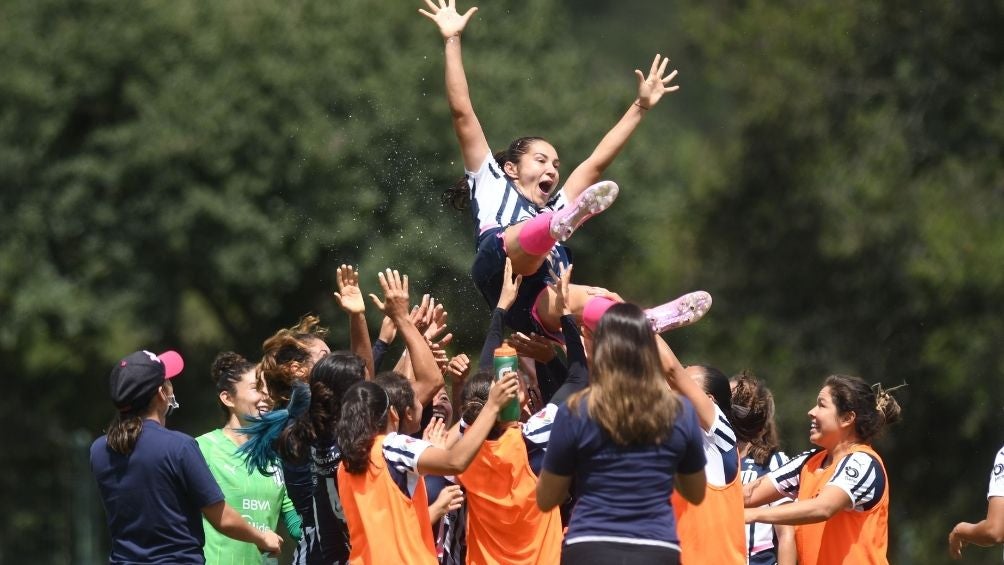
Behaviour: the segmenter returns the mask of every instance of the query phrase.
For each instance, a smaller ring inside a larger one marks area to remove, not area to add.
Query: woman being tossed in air
[[[666,94],[679,88],[669,85],[677,71],[665,74],[669,60],[656,54],[647,77],[637,69],[638,95],[619,122],[607,133],[587,159],[574,170],[559,190],[558,153],[552,145],[538,136],[515,139],[506,150],[494,156],[472,106],[462,59],[460,36],[477,7],[461,15],[456,10],[454,0],[425,0],[428,10],[418,11],[436,24],[445,42],[446,92],[465,167],[465,178],[448,192],[449,199],[460,209],[469,204],[475,221],[477,250],[472,270],[474,282],[490,306],[497,304],[506,257],[511,260],[514,272],[525,277],[516,302],[506,315],[506,325],[525,334],[541,329],[559,340],[561,311],[548,284],[551,271],[560,273],[569,262],[567,250],[562,244],[588,218],[608,208],[620,191],[614,181],[601,181],[601,175],[619,153],[641,121],[642,116]],[[711,305],[711,295],[700,290],[644,312],[656,333],[690,324],[701,318]],[[572,285],[568,299],[569,310],[591,330],[604,312],[617,301],[586,286]]]

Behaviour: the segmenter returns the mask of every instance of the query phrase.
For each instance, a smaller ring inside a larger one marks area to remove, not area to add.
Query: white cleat
[[[690,325],[700,320],[708,311],[712,304],[712,298],[710,294],[704,291],[694,291],[662,305],[645,310],[646,317],[648,318],[655,333],[660,333]]]
[[[592,185],[584,190],[573,203],[556,212],[551,219],[550,232],[554,239],[564,242],[589,218],[607,209],[615,200],[619,191],[619,187],[615,182],[607,180]]]

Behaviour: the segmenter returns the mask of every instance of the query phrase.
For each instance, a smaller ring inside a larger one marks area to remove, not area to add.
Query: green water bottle
[[[502,376],[509,372],[517,372],[518,366],[518,355],[516,350],[509,344],[505,343],[494,351],[493,367],[496,382],[501,380]],[[508,402],[500,411],[499,416],[499,421],[508,422],[518,421],[520,418],[520,409],[518,397]]]

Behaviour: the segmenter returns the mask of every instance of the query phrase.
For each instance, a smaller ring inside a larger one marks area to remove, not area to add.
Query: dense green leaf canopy
[[[493,148],[521,135],[540,135],[556,143],[566,176],[633,101],[636,69],[646,69],[654,52],[670,54],[682,88],[655,108],[608,173],[624,188],[616,205],[575,235],[576,280],[616,290],[645,306],[700,287],[716,297],[712,314],[698,325],[669,336],[683,361],[713,364],[732,374],[748,367],[766,380],[777,396],[786,452],[806,450],[806,412],[827,373],[842,372],[905,388],[898,392],[905,420],[879,441],[892,483],[891,562],[943,563],[950,526],[983,516],[988,469],[1001,442],[1004,377],[1004,43],[1002,2],[725,1],[539,0],[484,3],[463,39],[474,104]],[[177,391],[184,407],[171,425],[196,435],[218,424],[207,368],[215,352],[232,348],[254,358],[264,337],[307,312],[317,312],[333,330],[332,348],[347,347],[345,316],[333,304],[334,270],[341,262],[360,266],[366,292],[377,291],[375,272],[390,265],[411,275],[414,297],[430,291],[449,309],[455,351],[478,351],[488,311],[467,276],[473,241],[469,216],[441,204],[440,193],[463,173],[443,93],[441,39],[408,2],[115,1],[13,0],[0,7],[0,215],[0,368],[9,388],[0,404],[10,471],[0,479],[8,511],[0,533],[0,562],[78,562],[106,544],[101,512],[79,493],[92,487],[84,449],[112,414],[105,381],[112,361],[137,348],[181,350],[189,363]],[[968,562],[996,562],[1000,552],[970,548]],[[373,308],[367,316],[374,332],[381,319]]]

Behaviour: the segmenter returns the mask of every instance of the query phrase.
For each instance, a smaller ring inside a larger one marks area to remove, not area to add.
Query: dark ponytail
[[[824,386],[830,388],[830,394],[839,414],[843,415],[850,412],[855,413],[855,431],[859,441],[870,444],[883,430],[885,426],[897,422],[900,418],[901,409],[897,401],[889,393],[899,387],[884,390],[879,383],[871,387],[862,378],[846,375],[830,375],[825,381]]]
[[[717,368],[704,365],[699,365],[703,371],[703,389],[705,393],[710,394],[729,422],[732,427],[732,394],[728,377]]]
[[[463,387],[462,392],[461,416],[464,422],[468,425],[472,425],[479,415],[488,399],[490,389],[493,383],[494,375],[490,369],[481,369],[466,380]]]
[[[123,455],[129,455],[134,449],[143,428],[143,418],[140,412],[134,411],[126,413],[117,413],[110,424],[107,433],[107,445],[114,451]]]
[[[365,378],[365,361],[351,352],[340,351],[331,353],[320,359],[312,369],[310,377],[310,406],[306,414],[291,421],[280,433],[276,448],[277,453],[284,461],[301,462],[305,460],[313,443],[318,442],[329,442],[334,440],[336,423],[340,420],[342,401],[347,390]]]
[[[346,392],[341,410],[342,416],[336,427],[336,440],[341,451],[342,465],[349,474],[363,474],[368,468],[371,449],[376,436],[386,428],[390,404],[390,400],[383,388],[372,382],[364,381],[355,385]]]
[[[745,370],[733,380],[735,385],[731,395],[732,409],[732,425],[738,440],[749,444],[748,456],[761,466],[766,466],[769,457],[779,449],[779,443],[774,419],[775,405],[771,391],[750,370]]]
[[[391,405],[397,412],[400,420],[404,420],[406,412],[414,406],[414,390],[409,380],[401,374],[394,371],[384,371],[375,376],[373,382],[381,386],[388,396]]]
[[[468,175],[466,174],[443,192],[442,197],[443,203],[461,211],[467,209],[471,203],[472,190],[469,183]],[[512,141],[506,150],[497,152],[493,156],[500,170],[504,170],[505,162],[517,163],[521,157],[527,153],[531,144],[536,141],[544,141],[542,137],[532,136],[518,138]]]

